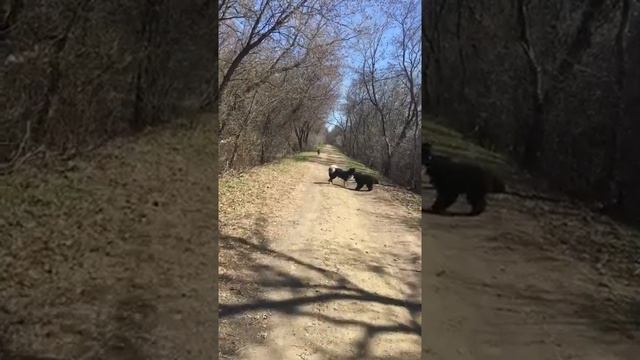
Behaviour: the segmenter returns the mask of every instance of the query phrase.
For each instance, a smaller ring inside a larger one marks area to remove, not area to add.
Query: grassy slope
[[[458,159],[482,164],[499,172],[504,172],[509,168],[509,164],[508,160],[505,156],[492,152],[472,143],[465,139],[460,133],[430,121],[423,121],[422,126],[422,135],[423,141],[429,141],[434,147],[434,152],[437,154],[447,156]]]

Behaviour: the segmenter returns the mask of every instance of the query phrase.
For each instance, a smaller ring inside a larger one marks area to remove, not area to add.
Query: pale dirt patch
[[[153,130],[138,137],[116,140],[91,154],[69,162],[54,161],[22,169],[17,173],[0,179],[0,240],[0,359],[212,359],[216,331],[214,282],[215,277],[216,181],[215,163],[217,147],[213,125],[192,129],[171,126]]]
[[[250,187],[260,189],[260,200],[254,200],[242,210],[251,220],[234,217],[224,208],[234,200],[221,196],[221,212],[229,216],[220,218],[222,225],[220,283],[220,331],[221,359],[420,359],[421,309],[420,280],[421,258],[419,196],[395,188],[378,186],[371,192],[353,190],[355,183],[347,183],[351,189],[342,188],[342,180],[334,180],[335,185],[328,184],[327,168],[331,163],[342,164],[345,160],[333,147],[325,147],[320,157],[315,156],[305,161],[290,161],[257,169],[245,175]]]
[[[486,213],[476,217],[451,217],[423,214],[423,234],[425,318],[429,321],[424,325],[423,352],[426,359],[501,359],[544,360],[549,359],[628,360],[637,359],[640,352],[640,244],[636,233],[624,229],[610,220],[572,206],[520,200],[506,196],[492,196]],[[434,190],[424,190],[424,207],[430,206],[435,196]],[[467,205],[461,200],[451,210],[468,211]]]

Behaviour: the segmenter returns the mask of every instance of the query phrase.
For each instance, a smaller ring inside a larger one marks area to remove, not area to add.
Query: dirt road
[[[377,187],[372,191],[354,191],[355,183],[351,182],[344,188],[340,179],[329,185],[327,170],[330,164],[344,166],[345,160],[332,147],[325,147],[321,156],[314,155],[274,171],[280,180],[271,187],[250,176],[248,181],[273,196],[257,206],[262,209],[246,227],[246,236],[239,236],[240,230],[224,230],[221,241],[220,306],[220,333],[221,359],[420,359],[421,314],[420,303],[421,245],[420,214],[417,206],[406,207],[394,194],[406,192],[387,187]],[[295,174],[288,180],[284,173]]]
[[[552,207],[507,197],[492,197],[487,212],[477,217],[450,217],[425,214],[423,220],[423,245],[425,317],[429,322],[424,324],[423,351],[426,359],[501,359],[542,360],[551,359],[626,360],[637,359],[640,352],[640,302],[639,261],[634,265],[633,254],[637,254],[637,237],[626,233],[611,222],[584,211],[566,206]],[[429,206],[433,200],[434,191],[424,191],[424,205]],[[467,205],[463,202],[454,206],[453,211],[467,211]]]

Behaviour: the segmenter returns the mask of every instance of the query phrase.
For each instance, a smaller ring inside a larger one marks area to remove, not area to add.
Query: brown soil
[[[254,170],[237,179],[222,180],[221,189],[220,296],[220,359],[420,359],[421,308],[420,277],[421,273],[419,196],[394,187],[376,186],[373,191],[354,191],[355,183],[349,182],[346,189],[339,178],[329,185],[327,171],[330,164],[344,165],[347,161],[333,147],[325,147],[320,156],[314,155],[300,161],[290,160]],[[246,196],[242,205],[237,202],[238,196]]]
[[[214,277],[215,244],[212,237],[216,227],[216,170],[213,165],[216,154],[215,138],[210,126],[194,130],[175,128],[158,129],[138,137],[114,141],[91,155],[70,162],[52,161],[22,169],[14,174],[0,178],[0,240],[0,359],[212,359],[216,330]]]
[[[640,244],[636,234],[617,225],[612,221],[572,206],[520,200],[509,196],[493,196],[486,212],[478,217],[423,215],[423,233],[425,318],[423,352],[426,359],[466,359],[543,360],[548,359],[625,360],[637,359],[640,351]],[[423,202],[427,208],[433,202],[435,191],[425,189]],[[453,212],[467,212],[468,207],[463,200],[452,208]]]

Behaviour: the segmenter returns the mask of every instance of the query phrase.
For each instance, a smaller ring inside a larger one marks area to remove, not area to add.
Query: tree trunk
[[[70,19],[65,26],[61,35],[53,41],[52,48],[53,50],[49,58],[49,71],[47,83],[47,88],[41,106],[37,109],[33,133],[33,140],[37,143],[42,142],[46,136],[49,119],[51,117],[52,109],[59,94],[61,80],[62,76],[61,69],[61,56],[67,45],[69,37],[73,28],[76,24],[79,16],[81,12],[86,10],[86,8],[93,0],[84,0],[75,10]],[[21,6],[20,1],[16,4]]]
[[[543,81],[543,72],[541,64],[539,64],[535,49],[532,43],[527,18],[527,9],[524,0],[518,0],[518,14],[517,19],[520,29],[520,40],[522,48],[527,57],[527,62],[531,80],[531,92],[532,114],[530,122],[526,127],[522,162],[525,169],[534,171],[538,170],[540,153],[544,142],[544,133],[545,127],[544,123],[545,101],[545,89]]]
[[[227,161],[228,167],[229,169],[233,168],[234,163],[236,158],[239,146],[239,140],[244,130],[243,126],[238,132],[234,138],[233,148],[232,149],[232,153],[228,162]]]
[[[616,35],[615,48],[617,73],[616,74],[616,86],[618,101],[617,118],[614,118],[610,128],[609,141],[607,149],[607,156],[608,160],[605,162],[604,177],[607,186],[605,192],[604,206],[606,211],[616,211],[621,210],[623,201],[623,191],[618,167],[620,162],[621,152],[620,135],[626,113],[626,105],[625,92],[626,94],[625,80],[627,72],[626,50],[625,37],[629,27],[630,7],[630,0],[622,0],[620,8],[620,16],[618,28]]]
[[[131,129],[135,131],[140,131],[148,124],[148,120],[154,115],[149,112],[148,95],[149,87],[151,81],[148,68],[151,61],[151,50],[156,26],[154,26],[157,21],[158,15],[156,9],[157,3],[153,0],[146,0],[145,12],[141,29],[143,39],[141,57],[135,77],[134,84],[134,103],[132,116],[129,123]]]

